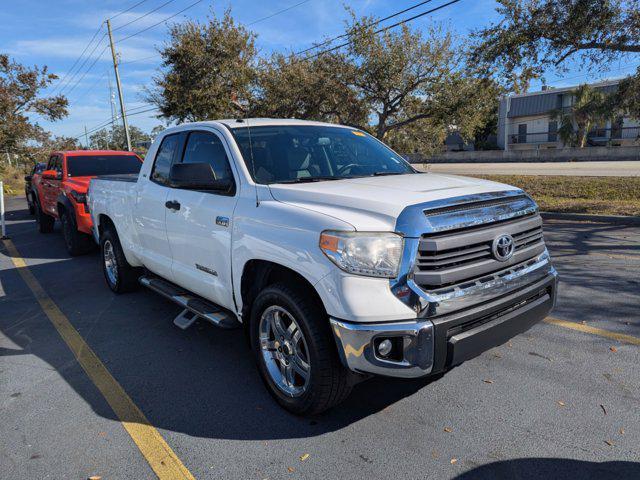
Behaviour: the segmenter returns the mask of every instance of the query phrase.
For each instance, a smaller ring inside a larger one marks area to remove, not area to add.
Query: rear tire
[[[100,236],[100,243],[102,258],[103,271],[107,284],[112,291],[119,294],[134,291],[139,287],[138,280],[142,273],[142,269],[133,267],[128,263],[124,254],[116,232],[111,228],[107,228]]]
[[[30,215],[34,215],[36,211],[35,207],[35,203],[32,195],[29,195],[27,198],[28,206],[28,210]]]
[[[253,304],[250,321],[250,335],[252,347],[261,377],[268,391],[283,408],[297,415],[312,415],[321,413],[342,402],[349,394],[353,385],[351,373],[341,364],[326,314],[323,309],[308,292],[280,283],[269,286],[259,293]],[[288,332],[294,332],[288,337],[284,335],[280,337],[276,330],[263,327],[267,321],[276,322]],[[300,365],[309,367],[301,376]],[[288,373],[287,369],[289,365],[294,366],[292,375]],[[275,320],[276,316],[283,321]],[[299,350],[301,344],[304,348]]]
[[[35,213],[36,221],[38,228],[39,232],[44,234],[52,232],[54,227],[55,218],[51,216],[46,214],[42,209],[38,201],[35,204]]]
[[[61,222],[63,235],[68,253],[72,256],[77,256],[88,252],[91,247],[91,238],[77,229],[76,223],[70,212],[63,210],[61,217]]]

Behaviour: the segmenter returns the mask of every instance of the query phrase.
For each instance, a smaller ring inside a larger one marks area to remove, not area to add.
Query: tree
[[[95,149],[109,150],[127,150],[127,145],[126,138],[123,126],[119,125],[109,129],[102,129],[94,133],[89,137],[91,147]],[[141,146],[145,143],[152,141],[152,137],[144,132],[136,126],[130,125],[129,130],[132,145],[137,152],[142,148],[145,152],[147,150]]]
[[[559,121],[560,126],[558,130],[558,134],[564,143],[582,148],[586,146],[589,132],[591,132],[594,127],[610,118],[614,108],[613,104],[615,96],[611,94],[606,94],[585,84],[583,84],[571,92],[573,99],[573,104],[570,110],[559,109],[553,112],[553,116]]]
[[[154,88],[147,92],[148,100],[159,108],[164,117],[181,122],[213,119],[237,115],[241,110],[238,105],[249,101],[256,72],[255,68],[256,50],[254,43],[255,35],[242,26],[235,23],[228,10],[221,19],[211,18],[204,24],[190,20],[170,28],[170,39],[167,45],[160,50],[163,70],[153,79]]]
[[[42,95],[42,91],[58,77],[48,71],[47,67],[38,67],[28,68],[11,60],[7,54],[0,54],[0,152],[24,153],[30,143],[42,143],[49,139],[49,134],[29,118],[29,114],[39,114],[42,118],[52,121],[64,118],[67,114],[67,99],[61,95],[47,97]]]
[[[590,68],[598,68],[629,53],[640,53],[640,0],[498,0],[500,6],[497,10],[502,17],[498,22],[474,33],[475,43],[473,54],[475,61],[485,66],[488,71],[494,71],[516,91],[523,90],[531,79],[541,77],[548,68],[566,69],[568,60],[578,61]]]
[[[155,79],[155,88],[149,99],[158,106],[165,118],[181,121],[248,115],[307,119],[342,123],[364,129],[404,151],[426,151],[441,147],[447,132],[454,130],[467,139],[472,139],[494,117],[498,87],[496,83],[473,73],[466,63],[466,51],[448,31],[433,25],[424,32],[404,25],[397,31],[376,32],[373,17],[356,18],[353,13],[347,29],[348,44],[342,49],[305,56],[276,54],[267,59],[258,60],[254,44],[255,34],[236,24],[227,11],[222,19],[210,18],[205,25],[190,21],[171,28],[171,40],[163,50],[164,68]]]
[[[350,41],[343,53],[330,52],[304,57],[276,55],[262,66],[258,91],[259,112],[268,116],[292,116],[305,119],[336,121],[360,127],[369,131],[378,138],[405,152],[433,150],[440,147],[449,130],[455,129],[466,138],[473,138],[475,132],[486,124],[489,113],[495,109],[497,91],[495,83],[472,75],[466,67],[464,51],[451,34],[436,26],[429,27],[424,34],[405,25],[398,31],[387,31],[381,34],[374,29],[375,17],[356,18],[353,14],[347,30]]]
[[[311,119],[320,121],[335,122],[355,126],[365,125],[367,121],[367,107],[352,86],[355,79],[356,70],[343,53],[329,53],[309,60],[293,55],[274,54],[270,59],[261,62],[257,80],[258,86],[256,95],[248,110],[250,115],[281,118]]]

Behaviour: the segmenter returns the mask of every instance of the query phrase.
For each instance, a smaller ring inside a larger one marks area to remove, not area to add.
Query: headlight
[[[360,275],[391,278],[397,277],[402,254],[403,237],[394,233],[352,232],[326,231],[321,234],[320,241],[320,248],[338,267],[347,272]]]

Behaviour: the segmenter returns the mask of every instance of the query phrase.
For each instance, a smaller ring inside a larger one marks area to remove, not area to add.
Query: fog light
[[[388,356],[391,352],[393,347],[391,340],[387,339],[383,340],[379,344],[377,349],[379,354],[384,357]]]

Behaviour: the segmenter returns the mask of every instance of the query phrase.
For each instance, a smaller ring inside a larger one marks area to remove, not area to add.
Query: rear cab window
[[[174,160],[180,138],[180,134],[172,134],[164,137],[156,155],[151,175],[151,180],[162,185],[167,185],[169,181],[170,170]]]
[[[124,154],[120,155],[79,155],[67,157],[67,177],[74,177],[110,175],[135,174],[138,173],[142,165],[141,160],[137,156],[130,154]]]

